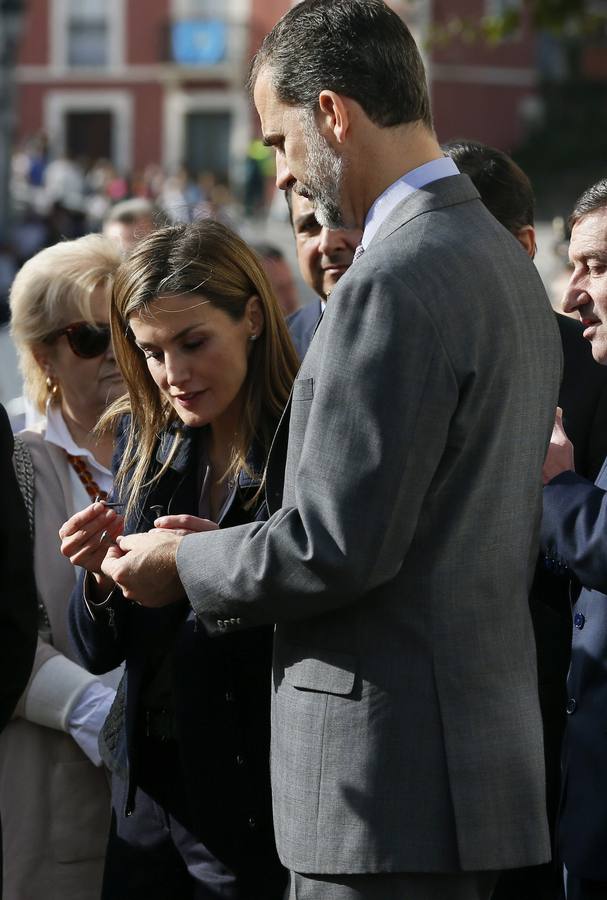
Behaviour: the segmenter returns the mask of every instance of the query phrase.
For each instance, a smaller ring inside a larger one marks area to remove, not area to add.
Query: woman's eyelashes
[[[194,352],[205,344],[206,338],[199,337],[195,340],[191,340],[183,343],[181,346],[181,351],[188,353]],[[164,351],[146,347],[140,347],[146,360],[150,360],[160,361],[164,356]]]

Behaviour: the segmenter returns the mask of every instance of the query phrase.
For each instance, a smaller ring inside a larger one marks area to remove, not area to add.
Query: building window
[[[189,19],[194,19],[224,18],[229,14],[230,2],[225,0],[179,0],[176,4],[176,13],[180,18]]]
[[[109,46],[110,26],[107,0],[68,0],[67,19],[67,63],[69,67],[106,67],[109,63]]]

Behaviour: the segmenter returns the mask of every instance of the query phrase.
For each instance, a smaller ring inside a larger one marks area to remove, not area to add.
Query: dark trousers
[[[179,760],[178,748],[174,741],[163,742],[150,738],[141,740],[140,765],[134,812],[129,817],[124,816],[126,783],[114,775],[112,785],[112,818],[102,890],[102,900],[214,900],[249,900],[250,894],[241,890],[236,875],[211,853],[191,831],[191,817]]]
[[[607,900],[607,882],[600,882],[576,877],[570,873],[566,873],[566,892],[567,900]]]

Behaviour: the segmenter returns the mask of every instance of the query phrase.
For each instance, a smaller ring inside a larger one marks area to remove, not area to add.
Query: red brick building
[[[208,169],[237,183],[242,179],[242,161],[256,124],[242,86],[250,56],[270,27],[291,4],[290,0],[28,0],[17,76],[18,92],[18,139],[45,130],[55,152],[110,158],[119,170],[127,173],[155,162],[170,170],[185,162],[198,171]],[[533,113],[536,92],[535,43],[527,28],[496,49],[457,42],[426,52],[437,127],[440,139],[465,135],[512,149],[522,138],[525,117]],[[458,14],[477,17],[516,0],[392,0],[392,5],[409,22],[417,38],[424,41],[433,23]]]

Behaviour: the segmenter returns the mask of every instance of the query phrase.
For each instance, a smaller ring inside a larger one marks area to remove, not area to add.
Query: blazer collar
[[[198,428],[193,428],[177,423],[174,423],[161,435],[156,455],[156,460],[161,466],[167,463],[176,434],[181,432],[182,438],[176,453],[170,463],[169,468],[179,474],[185,473],[196,459],[200,458],[199,448],[200,444],[208,430],[206,427]],[[238,478],[239,488],[246,489],[258,488],[260,484],[264,465],[263,456],[260,445],[254,442],[247,456],[247,463],[253,475],[241,469]]]
[[[479,194],[471,180],[467,175],[461,174],[438,179],[415,191],[405,198],[405,200],[393,209],[381,225],[369,245],[368,251],[378,242],[384,239],[401,227],[420,215],[433,211],[480,198]]]

